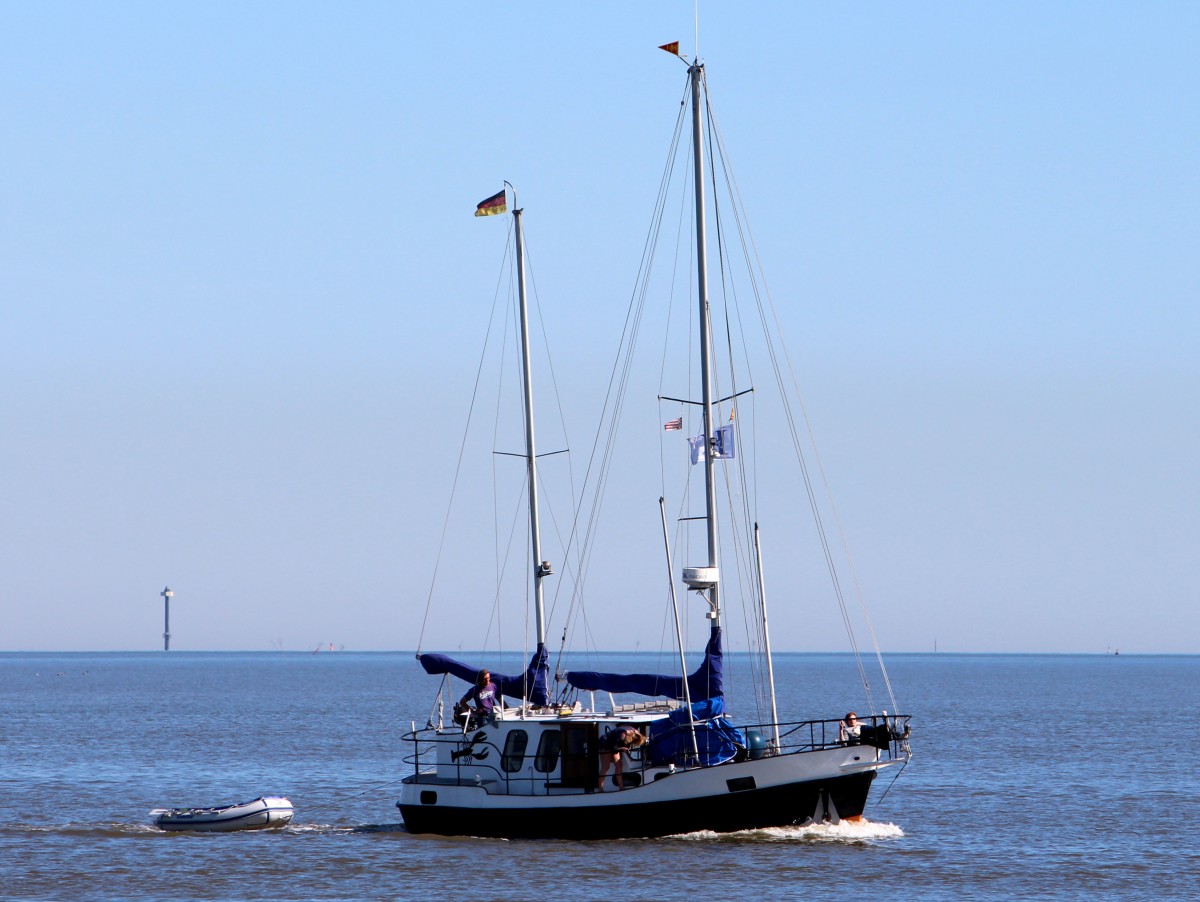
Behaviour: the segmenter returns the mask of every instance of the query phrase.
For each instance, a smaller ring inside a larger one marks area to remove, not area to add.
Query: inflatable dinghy
[[[283,827],[293,818],[294,808],[287,798],[266,796],[247,802],[222,807],[154,809],[150,813],[154,825],[164,830],[179,831],[229,831]]]

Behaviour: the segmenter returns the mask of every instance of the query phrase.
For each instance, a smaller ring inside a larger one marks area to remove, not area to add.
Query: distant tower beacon
[[[164,631],[163,635],[164,645],[164,651],[168,651],[170,639],[169,622],[169,603],[174,594],[168,585],[160,594],[164,599]]]

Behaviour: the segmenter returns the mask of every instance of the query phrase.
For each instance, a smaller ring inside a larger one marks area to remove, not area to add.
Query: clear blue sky
[[[152,649],[161,645],[161,588],[173,585],[173,648],[412,648],[416,642],[465,407],[496,275],[504,228],[472,219],[473,205],[509,179],[522,191],[546,327],[565,339],[563,390],[582,423],[595,414],[683,85],[683,68],[654,48],[674,38],[695,52],[691,2],[576,4],[1,3],[0,14],[0,649]],[[808,405],[884,649],[961,651],[1200,652],[1200,353],[1200,5],[1184,3],[701,4],[700,48],[776,300],[787,311]],[[785,608],[771,626],[778,646],[806,651],[839,647]],[[433,614],[433,642],[477,648],[482,631],[445,611]],[[602,645],[628,647],[618,598],[596,624]]]

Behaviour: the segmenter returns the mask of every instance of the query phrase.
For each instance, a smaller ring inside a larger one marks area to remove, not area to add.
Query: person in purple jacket
[[[468,711],[467,702],[473,702],[476,722],[490,722],[494,716],[494,709],[498,692],[496,685],[492,682],[490,670],[485,668],[479,672],[474,686],[469,689],[460,700],[456,708],[456,712]]]

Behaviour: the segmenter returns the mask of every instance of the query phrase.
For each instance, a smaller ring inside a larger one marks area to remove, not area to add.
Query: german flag
[[[505,214],[507,210],[505,190],[503,190],[479,203],[474,215],[478,217]]]

